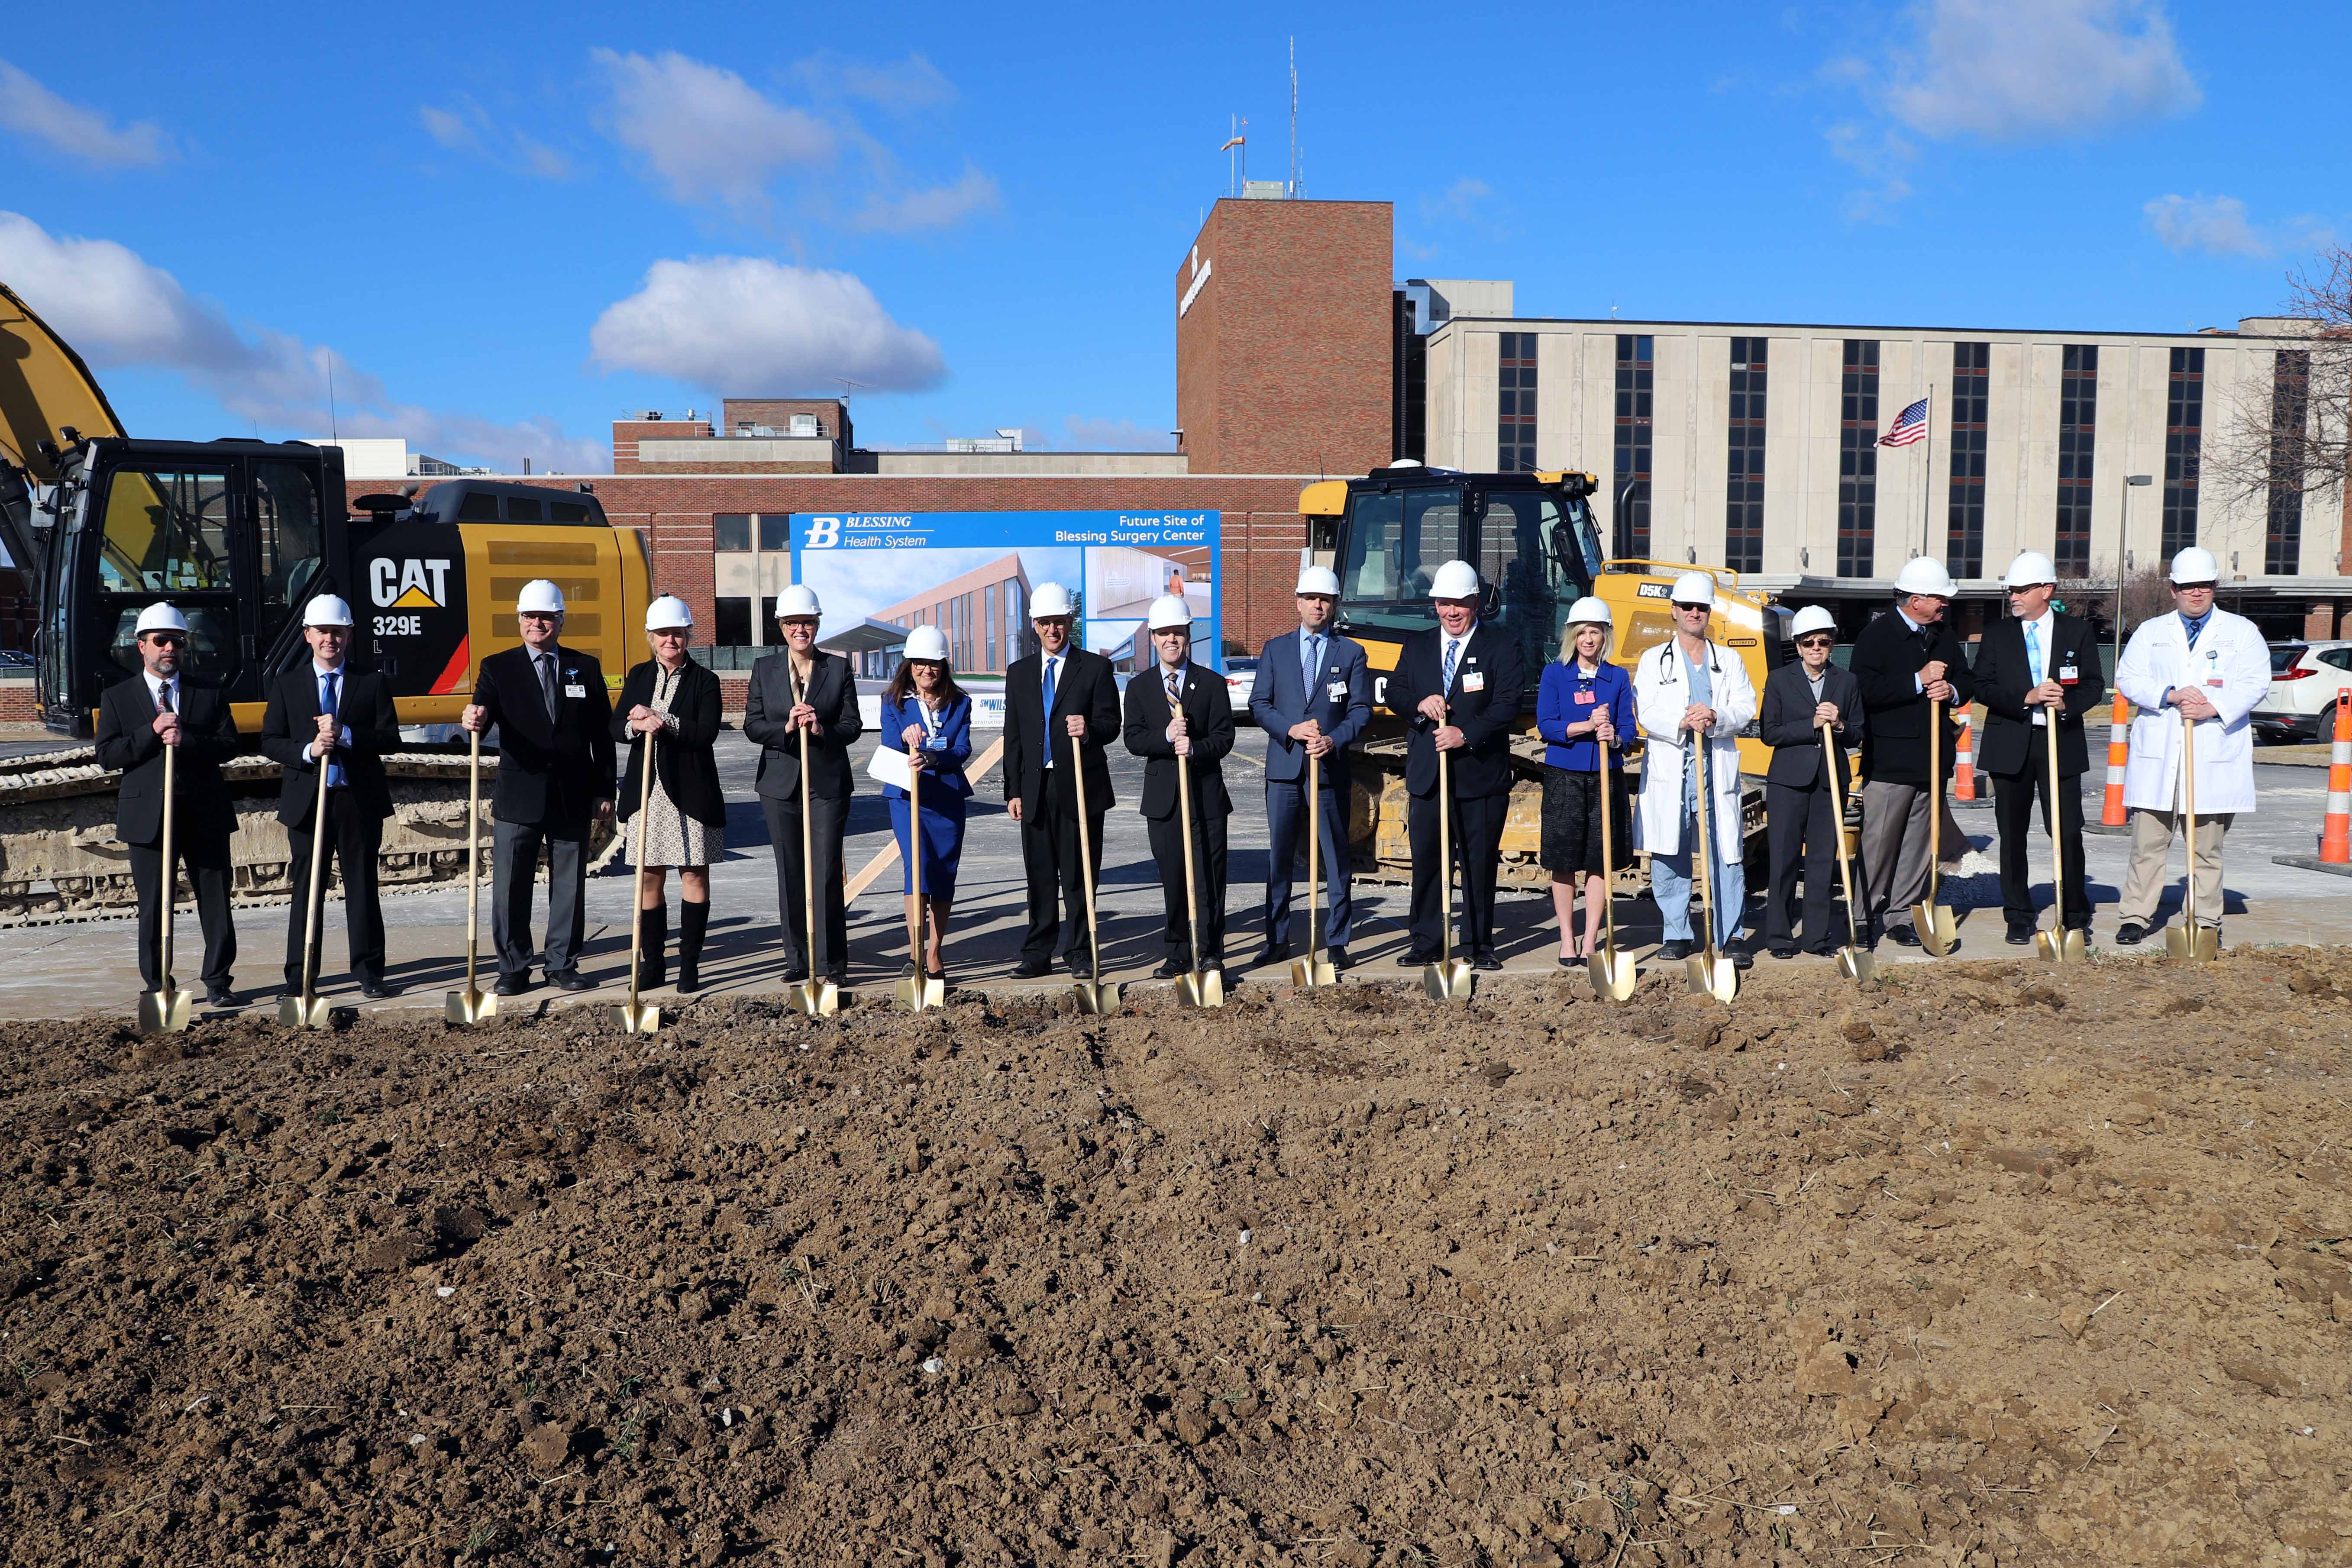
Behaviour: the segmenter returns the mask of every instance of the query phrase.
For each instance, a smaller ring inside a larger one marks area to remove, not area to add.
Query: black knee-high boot
[[[667,910],[666,902],[656,908],[641,910],[639,913],[642,950],[638,969],[637,985],[640,991],[657,988],[666,983],[667,973],[666,948],[667,934]]]
[[[699,990],[698,961],[705,940],[709,907],[708,901],[681,900],[678,968],[677,989],[681,994]]]

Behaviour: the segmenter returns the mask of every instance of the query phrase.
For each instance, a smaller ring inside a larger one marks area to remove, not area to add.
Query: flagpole
[[[1925,557],[1933,554],[1930,546],[1933,464],[1932,383],[1926,383],[1923,400],[1927,405],[1923,418],[1924,445],[1927,455],[1927,468],[1922,482],[1922,542],[1920,554]]]

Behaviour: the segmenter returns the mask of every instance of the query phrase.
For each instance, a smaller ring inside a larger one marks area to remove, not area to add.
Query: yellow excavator
[[[41,721],[64,737],[89,739],[100,691],[141,668],[131,632],[141,607],[168,596],[190,621],[193,668],[226,687],[241,735],[258,737],[268,680],[308,658],[299,611],[313,594],[334,593],[351,602],[358,624],[353,662],[388,676],[404,731],[455,722],[482,657],[519,642],[513,607],[523,583],[546,576],[562,586],[568,606],[563,641],[598,657],[614,690],[643,648],[635,632],[649,599],[649,563],[641,534],[612,526],[593,493],[468,478],[348,501],[341,448],[299,442],[131,438],[83,361],[14,291],[0,284],[0,542],[39,604],[35,669]],[[135,900],[124,847],[112,838],[119,776],[100,769],[87,744],[0,762],[0,925],[131,905]],[[429,882],[462,876],[466,858],[463,753],[425,742],[387,760],[396,793],[380,870],[386,884]],[[239,798],[234,852],[236,897],[256,901],[285,896],[288,844],[275,816],[278,768],[256,752],[229,764]]]
[[[1503,843],[1503,880],[1527,885],[1549,881],[1539,864],[1541,740],[1535,732],[1536,684],[1544,663],[1557,658],[1565,613],[1588,593],[1609,604],[1616,628],[1612,661],[1631,668],[1642,652],[1670,636],[1669,597],[1673,580],[1687,570],[1707,570],[1717,584],[1709,636],[1742,658],[1759,694],[1769,670],[1794,655],[1786,632],[1790,615],[1766,594],[1741,588],[1733,571],[1605,555],[1591,509],[1593,476],[1575,471],[1474,474],[1429,467],[1406,459],[1360,478],[1317,481],[1300,493],[1309,558],[1339,577],[1338,630],[1365,646],[1373,680],[1374,715],[1355,775],[1349,832],[1359,867],[1375,875],[1410,873],[1403,772],[1405,721],[1386,706],[1386,676],[1395,668],[1404,637],[1436,625],[1428,595],[1430,578],[1444,561],[1461,558],[1477,566],[1485,589],[1482,623],[1517,639],[1528,671],[1521,733],[1513,744],[1521,781],[1514,787]],[[1770,755],[1751,727],[1740,740],[1743,775],[1761,776]],[[1742,811],[1752,847],[1761,837],[1762,789],[1751,781]]]

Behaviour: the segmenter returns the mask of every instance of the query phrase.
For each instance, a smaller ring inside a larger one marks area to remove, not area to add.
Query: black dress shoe
[[[1725,956],[1729,958],[1739,971],[1753,968],[1755,961],[1754,952],[1745,943],[1736,942],[1727,945],[1722,950]]]
[[[781,978],[785,984],[803,984],[809,979],[809,972],[805,964],[794,963],[786,964]]]
[[[226,984],[206,986],[206,1004],[217,1007],[232,1007],[237,1005],[237,999],[232,989]]]
[[[548,973],[548,983],[570,994],[595,989],[595,983],[589,981],[575,969]]]
[[[1785,961],[1792,960],[1799,956],[1800,948],[1792,939],[1781,939],[1771,942],[1769,946],[1769,954],[1777,960]]]
[[[525,994],[530,987],[530,981],[526,973],[509,974],[503,973],[499,976],[492,988],[494,994],[501,996],[512,996]]]
[[[1886,937],[1902,946],[1916,948],[1923,946],[1922,940],[1913,926],[1906,924],[1889,925],[1885,931]]]
[[[392,985],[380,976],[363,977],[360,984],[360,992],[362,997],[372,1000],[384,999],[399,994],[399,988]]]
[[[1802,951],[1809,955],[1818,957],[1832,957],[1845,945],[1834,938],[1825,938],[1809,944]]]
[[[1075,951],[1066,959],[1067,971],[1075,980],[1091,981],[1094,975],[1094,966],[1090,957]]]
[[[1047,958],[1041,956],[1024,956],[1016,964],[1012,972],[1013,978],[1032,979],[1044,977],[1050,973],[1051,963]]]
[[[1255,963],[1260,966],[1269,965],[1287,960],[1291,955],[1292,949],[1288,942],[1269,942],[1261,949]]]
[[[1503,963],[1498,955],[1491,950],[1480,952],[1471,961],[1474,970],[1484,972],[1499,972],[1504,968]]]
[[[2005,932],[2005,942],[2011,945],[2025,946],[2032,943],[2036,934],[2036,927],[2031,923],[2012,922],[2008,923]]]
[[[1342,972],[1351,969],[1355,962],[1345,946],[1327,948],[1327,958],[1336,971]]]
[[[2126,921],[2117,927],[2115,939],[2117,944],[2126,946],[2138,944],[2148,936],[2148,929],[2144,923],[2134,921]]]
[[[1409,951],[1396,957],[1394,962],[1398,967],[1415,968],[1426,967],[1438,962],[1438,955],[1433,952],[1422,952]]]
[[[1695,950],[1696,944],[1689,939],[1673,939],[1662,942],[1655,954],[1657,961],[1670,963],[1687,959]]]
[[[1155,978],[1165,979],[1174,979],[1189,972],[1183,960],[1172,955],[1164,960],[1153,973]]]
[[[828,969],[824,979],[837,989],[845,990],[849,988],[849,971],[845,965]]]

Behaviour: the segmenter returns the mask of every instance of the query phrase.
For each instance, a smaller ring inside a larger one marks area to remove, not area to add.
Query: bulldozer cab
[[[140,611],[158,599],[170,598],[190,622],[190,668],[222,684],[233,703],[260,703],[268,677],[304,657],[299,611],[311,595],[330,591],[349,596],[341,451],[302,443],[138,441],[108,437],[87,440],[63,456],[47,508],[51,525],[42,561],[44,616],[37,673],[42,718],[50,728],[87,737],[102,689],[141,669],[133,630]]]

